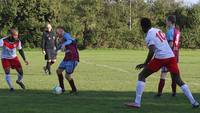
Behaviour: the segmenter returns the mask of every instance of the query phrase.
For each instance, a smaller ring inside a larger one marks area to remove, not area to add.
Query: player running
[[[46,29],[43,34],[42,41],[42,49],[43,53],[45,56],[45,60],[47,60],[46,66],[43,67],[44,70],[47,75],[47,72],[50,76],[51,74],[51,65],[53,65],[56,61],[56,39],[55,34],[52,30],[52,28],[51,24],[48,23],[46,26]]]
[[[61,49],[65,51],[65,56],[63,60],[60,64],[57,70],[57,73],[59,81],[60,87],[61,87],[63,92],[65,91],[63,80],[63,75],[62,73],[65,69],[66,74],[65,77],[68,81],[72,90],[71,92],[70,90],[70,94],[77,94],[77,90],[76,86],[72,77],[72,72],[73,74],[74,70],[78,64],[79,60],[79,55],[77,47],[77,40],[71,37],[70,34],[65,32],[63,27],[57,27],[57,28],[56,32],[58,36],[62,42],[61,47],[58,48],[58,50]]]
[[[5,72],[6,78],[6,80],[9,86],[10,90],[10,91],[14,91],[14,89],[10,76],[10,69],[16,69],[16,70],[18,73],[18,78],[16,82],[22,89],[25,89],[25,86],[22,81],[23,77],[23,70],[20,62],[16,54],[16,49],[18,49],[20,54],[27,65],[29,64],[27,60],[26,59],[24,52],[22,48],[21,43],[18,37],[18,32],[15,28],[11,28],[10,31],[10,35],[1,39],[0,40],[0,47],[2,47],[2,51],[1,58],[3,68]]]
[[[175,56],[167,41],[165,34],[159,29],[155,28],[152,28],[150,19],[146,18],[142,18],[141,21],[141,26],[144,33],[147,33],[146,38],[146,43],[149,49],[149,52],[146,61],[142,64],[137,65],[136,68],[137,69],[143,69],[138,76],[138,80],[136,90],[136,97],[134,102],[124,104],[128,107],[136,108],[140,108],[141,106],[141,100],[145,85],[145,82],[146,78],[155,72],[157,72],[161,67],[165,66],[169,71],[172,75],[172,79],[179,85],[183,92],[190,102],[193,107],[195,108],[199,107],[199,103],[194,99],[189,88],[182,80],[180,76],[179,68],[178,67]]]
[[[166,34],[166,36],[167,40],[175,55],[177,62],[178,64],[179,60],[179,51],[180,41],[179,43],[180,39],[180,33],[179,29],[175,26],[176,21],[176,17],[173,15],[171,15],[166,18],[166,24],[168,28],[168,30]],[[161,76],[160,81],[158,87],[158,91],[157,95],[159,98],[162,94],[162,93],[165,83],[166,76],[168,71],[166,67],[162,67],[161,72]],[[172,90],[172,96],[176,96],[176,82],[175,80],[174,82],[172,78],[172,82],[171,86]],[[172,77],[172,75],[171,73],[171,79]]]

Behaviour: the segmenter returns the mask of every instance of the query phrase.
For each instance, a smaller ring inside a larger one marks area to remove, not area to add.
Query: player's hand
[[[26,59],[25,64],[28,65],[29,65],[29,63]]]
[[[43,49],[43,54],[47,54],[46,53]]]
[[[137,65],[135,69],[138,70],[139,70],[145,67],[145,64],[140,64],[138,65]]]
[[[61,50],[61,51],[65,51],[65,45],[62,45]]]

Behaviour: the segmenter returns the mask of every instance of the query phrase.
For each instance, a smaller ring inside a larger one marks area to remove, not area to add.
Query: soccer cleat
[[[65,89],[62,89],[62,93],[66,92],[65,91]]]
[[[131,108],[137,108],[137,109],[141,107],[141,105],[136,103],[131,103],[133,102],[129,103],[125,103],[125,106]]]
[[[78,95],[78,91],[71,91],[70,90],[69,95]]]
[[[193,104],[192,105],[193,108],[198,108],[199,107],[199,103],[197,101]]]
[[[176,97],[176,93],[172,93],[172,97]]]
[[[14,88],[10,88],[10,91],[13,92],[14,90]]]
[[[159,93],[155,96],[157,97],[161,97],[162,95],[163,94]]]
[[[51,75],[51,72],[50,72],[47,74]]]
[[[24,90],[25,90],[25,84],[24,86],[23,82],[16,81],[17,84]]]
[[[48,73],[48,69],[47,71],[46,66],[44,66],[43,69],[46,75]]]

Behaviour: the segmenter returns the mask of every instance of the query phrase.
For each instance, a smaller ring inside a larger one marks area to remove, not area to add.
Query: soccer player
[[[42,41],[42,50],[44,55],[45,53],[45,60],[47,60],[46,66],[43,67],[44,70],[47,75],[47,72],[50,76],[51,74],[51,65],[53,65],[56,61],[56,39],[55,34],[52,29],[52,27],[50,23],[49,22],[46,26],[46,29],[43,34]]]
[[[172,79],[180,86],[183,92],[190,102],[193,107],[195,108],[199,107],[199,103],[194,99],[189,88],[182,80],[180,76],[179,68],[178,67],[175,56],[167,41],[165,34],[159,29],[155,28],[152,27],[150,19],[146,18],[142,18],[140,24],[141,22],[142,31],[143,29],[144,33],[147,33],[146,38],[146,43],[149,49],[149,52],[145,62],[136,66],[136,69],[144,69],[139,73],[138,78],[138,80],[136,90],[136,97],[134,102],[124,104],[128,107],[135,108],[140,108],[141,106],[141,100],[145,85],[146,78],[152,74],[157,71],[162,67],[165,66],[172,75]]]
[[[179,60],[179,47],[180,33],[179,29],[175,26],[176,21],[176,17],[173,15],[171,15],[167,17],[166,20],[166,25],[168,29],[167,34],[166,32],[166,37],[168,42],[174,53],[178,64]],[[160,81],[158,87],[158,91],[157,95],[159,98],[162,94],[162,93],[165,83],[166,76],[168,71],[166,67],[162,67],[161,72],[161,76]],[[171,86],[172,90],[172,96],[176,96],[176,82],[175,80],[174,82],[172,78],[172,82]],[[172,77],[172,75],[171,73],[171,79]]]
[[[77,94],[77,90],[76,86],[72,77],[72,73],[73,75],[74,70],[78,64],[79,60],[79,55],[77,47],[77,43],[76,39],[72,38],[70,34],[65,32],[63,27],[57,27],[57,28],[56,32],[58,36],[62,42],[61,46],[58,49],[58,50],[61,49],[65,51],[65,56],[63,60],[60,64],[57,70],[57,75],[59,80],[60,88],[61,86],[63,93],[65,90],[63,80],[63,74],[62,74],[64,70],[66,72],[65,77],[69,83],[72,90],[71,92],[70,90],[70,94]]]
[[[20,54],[27,65],[29,64],[27,60],[26,59],[24,52],[22,48],[21,43],[18,37],[18,32],[15,28],[11,28],[10,31],[10,35],[1,39],[0,40],[0,47],[2,47],[1,59],[3,68],[5,72],[6,78],[7,83],[8,83],[10,90],[10,91],[14,91],[14,89],[10,76],[10,69],[16,69],[16,70],[18,73],[18,78],[16,82],[22,89],[25,89],[25,86],[22,81],[23,77],[23,70],[20,62],[16,54],[16,49],[18,49]]]

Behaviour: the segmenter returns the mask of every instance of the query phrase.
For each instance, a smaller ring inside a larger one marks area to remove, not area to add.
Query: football
[[[56,94],[61,94],[62,92],[62,88],[60,86],[56,85],[53,89],[53,93]]]

